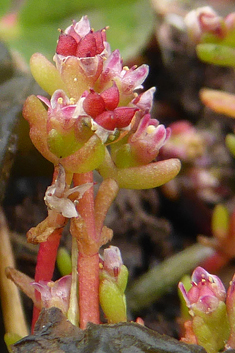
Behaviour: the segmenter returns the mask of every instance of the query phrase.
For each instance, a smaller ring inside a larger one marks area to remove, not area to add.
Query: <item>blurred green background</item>
[[[11,48],[17,49],[28,62],[31,55],[35,52],[41,52],[51,60],[55,51],[59,28],[64,29],[70,25],[72,20],[78,21],[84,15],[88,15],[92,27],[96,30],[108,26],[107,38],[111,45],[111,50],[120,49],[122,56],[126,60],[135,56],[145,45],[153,29],[154,13],[148,0],[49,0],[29,0],[21,1],[1,0],[0,13],[0,38],[6,41]]]

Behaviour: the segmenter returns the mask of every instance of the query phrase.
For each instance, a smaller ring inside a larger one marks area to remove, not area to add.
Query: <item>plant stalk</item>
[[[11,246],[10,240],[10,236],[9,232],[4,215],[2,210],[0,208],[0,240],[1,244],[0,249],[0,295],[3,315],[5,330],[8,333],[13,333],[17,334],[22,337],[26,336],[28,333],[28,331],[23,309],[19,291],[15,284],[7,278],[5,272],[5,268],[9,266],[14,267],[15,263]]]
[[[94,253],[94,247],[90,250],[86,248],[86,252],[82,254],[81,247],[78,256],[78,261],[79,305],[80,328],[85,329],[88,322],[96,323],[97,325],[100,321],[99,316],[99,253],[98,255],[99,244],[97,247],[97,252]],[[96,233],[95,222],[94,199],[94,191],[92,186],[83,196],[81,200],[79,200],[77,207],[78,212],[85,222],[88,237],[92,242],[99,243],[99,234]],[[81,185],[87,183],[93,183],[93,173],[91,172],[81,174],[74,174],[74,186]],[[77,237],[79,240],[79,233]]]

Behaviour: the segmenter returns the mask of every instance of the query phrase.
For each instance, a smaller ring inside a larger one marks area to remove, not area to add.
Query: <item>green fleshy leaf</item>
[[[60,162],[64,167],[66,171],[73,173],[85,173],[93,170],[99,167],[102,162],[104,158],[105,152],[105,147],[101,140],[94,134],[80,149],[73,154],[67,157],[60,160]]]
[[[12,352],[11,345],[15,344],[18,340],[19,341],[22,337],[15,333],[6,333],[4,336],[4,340],[6,344],[7,348],[9,352],[10,353]]]
[[[118,184],[120,188],[141,189],[147,189],[157,187],[162,185],[166,183],[175,177],[179,173],[181,166],[181,162],[177,159],[173,158],[167,160],[151,163],[147,165],[142,166],[119,169],[114,166],[115,165],[111,166],[104,163],[99,167],[99,171],[101,175],[104,179],[109,178],[113,178]]]
[[[126,266],[124,265],[122,265],[120,271],[118,275],[117,284],[122,294],[124,294],[127,284],[128,278],[128,270]]]
[[[62,134],[54,129],[52,129],[48,134],[48,146],[51,152],[57,156],[59,158],[64,158],[75,153],[76,151],[82,147],[81,143],[79,143],[76,139],[74,135],[74,130],[71,131],[65,134]]]
[[[205,348],[208,353],[216,353],[224,348],[224,343],[228,340],[230,331],[229,326],[226,310],[226,304],[223,302],[221,300],[216,310],[209,312],[198,312],[193,309],[195,315],[193,319],[193,330],[197,338],[199,344]],[[223,325],[220,324],[223,323]]]
[[[230,66],[234,67],[235,65],[235,49],[227,46],[216,44],[208,43],[210,44],[198,44],[196,48],[197,54],[200,60],[217,65],[224,66]]]
[[[67,249],[63,247],[60,247],[57,254],[57,266],[62,276],[70,275],[72,271],[72,266],[71,257]]]
[[[191,319],[191,317],[189,313],[189,310],[187,306],[184,298],[182,293],[178,288],[178,294],[180,301],[180,305],[181,311],[180,309],[181,314],[181,318],[185,319],[183,320],[185,321]],[[191,279],[192,278],[188,275],[185,275],[181,278],[180,282],[182,282],[187,292],[189,291],[192,286]]]
[[[32,74],[37,82],[41,87],[43,89],[48,93],[51,95],[58,89],[60,89],[64,90],[66,94],[68,94],[66,86],[61,77],[59,72],[54,65],[41,54],[40,53],[36,53],[31,57],[30,62],[30,66]]]
[[[127,320],[126,313],[126,306],[125,297],[121,292],[116,283],[107,279],[105,279],[101,281],[99,291],[100,304],[109,323],[115,323],[122,322]]]
[[[227,208],[221,204],[219,204],[215,206],[212,216],[212,229],[213,235],[220,239],[225,237],[227,233],[229,225],[229,214]]]
[[[233,134],[228,134],[226,137],[225,141],[226,145],[229,150],[233,155],[234,157],[235,155],[235,135]]]

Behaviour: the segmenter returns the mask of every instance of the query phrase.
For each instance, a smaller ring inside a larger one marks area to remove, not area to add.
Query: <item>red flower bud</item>
[[[105,110],[105,103],[103,99],[99,94],[92,90],[90,92],[85,99],[83,103],[83,108],[87,114],[94,118],[98,116],[100,114]]]
[[[58,42],[56,49],[56,53],[60,55],[67,56],[74,56],[76,55],[77,47],[78,45],[76,41],[72,36],[63,33],[61,34],[60,34]]]
[[[119,91],[115,82],[114,82],[113,86],[107,89],[101,93],[101,97],[102,97],[105,103],[105,106],[107,110],[113,110],[118,106],[119,100]]]

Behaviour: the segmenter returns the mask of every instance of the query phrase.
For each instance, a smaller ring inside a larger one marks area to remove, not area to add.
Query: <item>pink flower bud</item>
[[[159,150],[164,144],[170,135],[170,129],[166,128],[155,119],[151,119],[150,114],[146,114],[141,120],[138,127],[136,132],[130,136],[128,142],[131,147],[131,151],[134,157],[138,164],[148,164],[158,156]]]
[[[83,107],[86,113],[89,115],[93,118],[97,117],[100,114],[105,110],[105,102],[101,95],[92,90],[90,90],[92,91],[88,94],[83,103]]]
[[[218,306],[220,301],[224,301],[226,297],[226,291],[224,286],[220,279],[217,276],[209,274],[207,271],[200,267],[197,267],[194,271],[192,275],[192,286],[187,293],[182,283],[179,283],[179,288],[184,298],[189,309],[193,311],[198,310],[203,312],[214,311]]]
[[[69,304],[69,300],[71,284],[72,279],[70,275],[66,276],[65,276],[54,282],[51,281],[49,282],[42,281],[36,282],[31,283],[34,288],[38,291],[39,291],[41,295],[41,299],[42,307],[49,308],[54,307],[52,306],[57,307],[62,310],[64,314],[66,314],[68,310]]]
[[[81,58],[89,57],[93,57],[104,52],[106,39],[105,29],[94,32],[91,28],[87,17],[85,15],[78,23],[74,21],[72,25],[67,28],[64,32],[62,32],[59,38],[56,50],[56,53],[63,56],[75,56]]]
[[[205,33],[210,33],[214,35],[219,38],[223,38],[226,34],[226,30],[224,22],[222,18],[218,16],[216,12],[209,6],[205,6],[191,11],[186,15],[185,19],[185,23],[190,37],[194,42],[199,43]]]
[[[118,247],[114,246],[110,246],[109,248],[104,249],[103,258],[104,265],[104,270],[105,270],[112,276],[116,277],[118,274],[123,263],[121,255],[121,253]]]
[[[48,133],[53,127],[60,131],[66,130],[70,129],[73,125],[77,117],[73,116],[77,107],[73,100],[70,100],[62,90],[56,90],[52,96],[50,101],[46,98],[42,96],[38,96],[39,99],[48,106],[48,116],[47,129]]]

